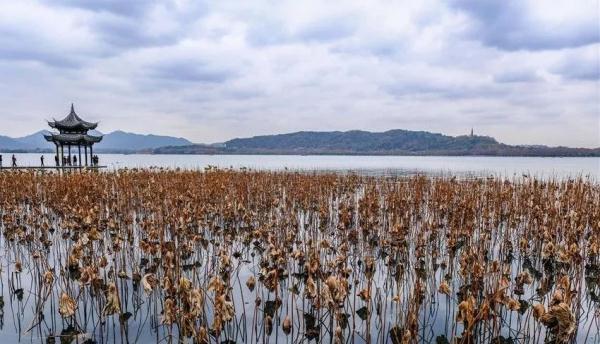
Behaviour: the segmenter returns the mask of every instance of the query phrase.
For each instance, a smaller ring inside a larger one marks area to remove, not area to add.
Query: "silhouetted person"
[[[42,156],[44,155],[40,156],[41,166],[44,167],[44,156]]]
[[[58,166],[59,166],[59,159],[58,155],[55,155],[54,159],[55,161],[55,165]]]
[[[0,167],[2,167],[2,156],[0,153]]]
[[[17,160],[14,154],[12,156],[12,167],[17,167]]]
[[[77,158],[75,155],[73,158],[73,165],[77,166]]]

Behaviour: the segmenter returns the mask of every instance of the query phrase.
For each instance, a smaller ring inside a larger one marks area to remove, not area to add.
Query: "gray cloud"
[[[214,83],[222,83],[236,76],[236,72],[219,67],[213,67],[198,61],[175,61],[160,65],[154,66],[149,69],[149,76],[163,80],[183,82]]]
[[[104,43],[119,49],[114,51],[119,51],[123,49],[128,49],[147,46],[167,45],[176,43],[180,35],[178,32],[170,32],[155,34],[150,33],[147,29],[138,23],[121,17],[98,18],[92,25],[94,30]]]
[[[600,55],[596,55],[595,57],[588,57],[588,58],[576,56],[564,59],[559,65],[552,69],[552,72],[570,80],[579,80],[600,82]]]
[[[67,55],[59,50],[53,49],[53,47],[44,46],[43,42],[32,41],[30,36],[24,33],[5,28],[0,28],[0,60],[11,60],[16,62],[20,61],[27,62],[38,62],[51,67],[64,68],[75,68],[81,65],[80,61],[72,56]],[[27,45],[22,43],[29,40]]]
[[[337,17],[335,18],[329,18],[326,20],[322,20],[310,23],[304,27],[297,33],[293,36],[296,38],[303,41],[314,41],[323,42],[332,41],[351,36],[356,31],[356,20],[352,17]]]
[[[395,37],[374,37],[371,39],[366,41],[361,39],[353,40],[335,45],[332,49],[332,52],[351,55],[372,55],[384,58],[396,58],[409,48],[406,41],[401,37]]]
[[[160,1],[154,0],[47,0],[48,4],[57,4],[68,7],[78,8],[95,12],[106,12],[122,16],[133,17],[139,17],[143,15],[158,3]]]
[[[468,14],[474,20],[475,25],[470,32],[474,39],[481,40],[484,44],[505,50],[540,50],[570,48],[582,46],[600,42],[600,31],[598,25],[599,18],[596,4],[591,1],[584,5],[589,7],[591,3],[591,15],[586,18],[570,18],[566,20],[558,20],[553,22],[535,21],[525,1],[515,0],[493,0],[485,1],[453,0],[449,2],[456,8]],[[541,5],[552,7],[553,2]],[[578,6],[576,3],[571,6]]]
[[[510,70],[502,71],[494,75],[494,81],[498,83],[507,83],[530,82],[534,82],[542,80],[538,74],[532,70],[523,69],[519,70]]]
[[[99,45],[103,45],[101,53],[104,56],[110,56],[128,50],[145,47],[173,45],[185,37],[191,24],[200,19],[209,12],[205,3],[201,0],[183,3],[172,0],[161,1],[157,0],[61,0],[50,4],[61,6],[63,11],[70,10],[82,10],[90,12],[87,21],[81,21],[82,27],[77,28],[88,30],[94,35]]]
[[[289,37],[283,24],[275,20],[266,19],[266,20],[257,22],[251,24],[247,32],[246,37],[249,43],[258,46],[262,46],[280,44],[286,41]]]
[[[325,18],[308,22],[295,28],[291,28],[283,21],[276,19],[261,20],[256,22],[251,23],[247,36],[247,40],[252,44],[257,46],[307,42],[325,43],[349,37],[357,30],[357,22],[355,17],[349,15],[347,16],[337,16]]]
[[[500,89],[495,88],[490,85],[477,85],[454,83],[449,83],[443,84],[433,81],[427,82],[420,82],[396,83],[388,85],[384,88],[389,94],[398,97],[420,97],[424,99],[434,99],[438,97],[448,99],[468,99],[492,97],[499,97],[505,92]]]

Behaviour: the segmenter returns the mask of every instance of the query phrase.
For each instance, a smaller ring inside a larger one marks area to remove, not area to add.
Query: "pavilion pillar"
[[[87,145],[88,144],[84,145],[84,149],[85,161],[85,166],[88,166],[88,158]]]
[[[59,166],[60,165],[58,160],[59,158],[59,148],[58,143],[55,142],[56,151],[55,164],[57,166]]]
[[[60,166],[64,167],[64,146],[61,142],[60,156],[59,158],[60,160]]]
[[[90,152],[91,162],[91,166],[94,166],[94,161],[93,150],[93,146],[94,145],[90,144]]]
[[[71,144],[68,144],[68,165],[70,166],[72,165],[71,148]]]

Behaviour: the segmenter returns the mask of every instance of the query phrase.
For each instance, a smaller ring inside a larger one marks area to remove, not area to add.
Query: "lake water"
[[[133,274],[147,268],[140,258],[147,256],[139,251],[142,235],[147,235],[137,220],[159,216],[151,212],[147,202],[129,202],[143,199],[136,197],[113,197],[127,194],[123,191],[101,199],[99,209],[113,209],[107,200],[128,199],[112,216],[124,220],[113,228],[130,228],[130,232],[114,235],[105,229],[101,243],[96,243],[93,252],[101,252],[111,245],[112,240],[132,233],[131,240],[124,240],[120,256],[107,251],[108,261],[114,262],[120,259],[125,262],[118,271],[126,274],[118,280],[123,312],[120,317],[102,317],[87,287],[81,287],[74,274],[67,273],[64,264],[75,240],[64,218],[42,205],[38,214],[27,200],[22,208],[0,208],[0,269],[0,301],[0,343],[81,342],[93,338],[96,343],[165,342],[170,330],[160,323],[163,295],[146,293],[132,282]],[[275,170],[320,170],[353,171],[376,175],[396,175],[420,173],[463,175],[499,175],[520,177],[524,174],[546,178],[562,178],[584,176],[599,180],[599,158],[511,158],[467,157],[300,156],[247,156],[159,155],[101,155],[99,160],[111,170],[126,167],[160,167],[198,169],[210,166]],[[401,264],[384,262],[388,252],[380,248],[350,252],[349,271],[361,271],[361,257],[371,250],[377,260],[370,302],[375,310],[367,320],[359,320],[365,307],[356,306],[357,292],[365,287],[364,281],[357,280],[351,285],[350,294],[355,300],[344,308],[344,315],[356,325],[356,330],[346,330],[346,343],[363,343],[367,333],[373,342],[390,342],[390,330],[394,324],[401,323],[415,289],[418,263],[433,269],[422,282],[429,288],[419,309],[420,341],[425,343],[444,342],[438,338],[453,338],[460,334],[464,325],[455,324],[458,304],[455,294],[462,282],[454,268],[447,270],[428,254],[420,261],[415,260],[418,245],[417,234],[423,223],[430,223],[427,218],[420,218],[407,234],[407,260]],[[292,278],[282,280],[278,294],[284,302],[279,307],[270,294],[263,289],[252,291],[244,285],[250,276],[258,276],[262,249],[259,240],[249,246],[243,243],[241,235],[231,246],[240,255],[234,262],[235,269],[231,292],[236,316],[234,321],[228,323],[221,338],[235,338],[230,342],[297,342],[306,336],[307,315],[315,314],[309,304],[292,296],[294,288],[304,288],[299,268],[292,263],[288,269]],[[526,312],[535,302],[544,302],[533,292],[543,283],[543,262],[518,255],[510,259],[510,281],[515,281],[518,272],[530,266],[539,274],[522,298],[526,306],[521,314],[500,308],[502,329],[497,333],[516,342],[542,343],[547,331]],[[207,246],[201,250],[196,243],[194,253],[181,264],[184,276],[204,287],[214,267],[215,258],[225,240],[225,232],[201,231],[206,234]],[[579,288],[581,299],[575,343],[598,343],[597,310],[592,296],[598,293],[596,284],[588,289],[587,279],[594,279],[591,265],[585,269],[586,276]],[[336,237],[338,226],[334,222],[326,231],[319,227],[315,213],[300,211],[298,215],[297,237],[306,239],[317,235],[315,241],[331,240],[332,247],[338,247],[344,237]],[[6,236],[9,227],[14,232],[16,220],[31,234],[30,238],[38,238],[41,230],[40,218],[51,218],[53,231],[48,235],[53,244],[44,259],[35,258],[31,253],[39,251],[39,242],[29,243]],[[70,290],[81,302],[74,319],[65,320],[58,316],[56,309],[62,290]],[[39,262],[46,262],[57,271],[56,286],[48,295],[41,282],[41,271],[47,268]],[[275,334],[270,337],[258,337],[259,331],[265,331],[263,313],[274,307]],[[296,313],[296,320],[291,339],[280,332],[283,316]],[[388,266],[396,267],[405,263],[409,268],[395,289]],[[39,161],[39,154],[17,154],[19,165],[36,165]],[[331,209],[343,199],[348,203],[365,195],[365,189],[360,188],[348,198],[332,198]],[[48,199],[48,188],[36,183],[30,198]],[[447,297],[435,291],[444,279],[451,280],[452,297]],[[494,246],[489,251],[491,261],[504,259],[502,246]],[[489,233],[496,243],[504,243],[505,230],[501,227]],[[327,324],[318,320],[324,336],[321,342],[330,342]],[[460,255],[451,255],[448,266],[459,267]],[[507,238],[516,242],[525,229],[517,224],[520,231]],[[331,262],[335,251],[323,250],[322,255]],[[207,319],[214,317],[214,309],[209,302],[207,309]],[[265,303],[259,309],[254,302],[257,296]],[[166,200],[146,192],[160,204]],[[482,192],[482,198],[500,192]],[[93,174],[89,177],[117,176],[105,174]],[[341,213],[335,212],[329,215],[337,220]],[[12,154],[4,154],[4,162],[9,161]],[[585,238],[589,237],[593,229],[586,229]],[[481,212],[491,217],[499,212]],[[16,272],[16,262],[22,263],[20,271]],[[47,154],[46,162],[52,161],[54,156]],[[111,276],[105,268],[101,276]],[[46,295],[47,301],[39,301],[41,295]],[[8,214],[15,211],[18,215],[13,218]],[[297,294],[303,296],[304,290],[298,289]],[[486,184],[471,182],[470,186]],[[471,187],[461,189],[467,194]],[[479,204],[499,204],[491,201]],[[514,216],[520,221],[526,216]],[[77,332],[73,324],[83,330]],[[397,295],[401,302],[393,301]]]
[[[600,181],[600,158],[556,158],[534,157],[459,157],[437,156],[311,156],[289,155],[147,155],[99,154],[100,164],[112,169],[118,168],[151,167],[202,169],[210,165],[222,168],[247,168],[265,170],[314,170],[353,171],[366,174],[381,175],[395,175],[419,173],[465,175],[499,175],[505,177],[521,176],[525,174],[541,178],[589,177]],[[40,165],[40,154],[28,153],[26,154],[15,154],[20,166]],[[54,164],[54,154],[44,154],[46,165]],[[5,167],[10,164],[11,153],[2,153]]]

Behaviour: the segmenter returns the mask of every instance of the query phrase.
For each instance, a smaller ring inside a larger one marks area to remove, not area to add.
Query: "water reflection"
[[[453,342],[541,342],[561,339],[561,331],[571,325],[568,342],[597,343],[600,270],[598,258],[599,185],[584,180],[543,182],[527,179],[512,183],[496,179],[464,180],[440,178],[374,178],[351,175],[266,173],[223,171],[194,172],[122,171],[118,173],[53,175],[24,173],[0,174],[3,203],[0,222],[2,255],[1,297],[3,302],[0,337],[3,341],[46,342],[193,342],[288,342],[309,341],[345,343],[415,342],[438,343]],[[545,314],[552,315],[553,307],[565,304],[573,319],[550,319],[545,324],[533,308],[543,304]]]

